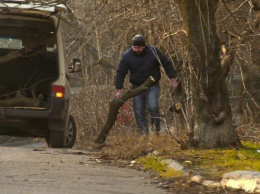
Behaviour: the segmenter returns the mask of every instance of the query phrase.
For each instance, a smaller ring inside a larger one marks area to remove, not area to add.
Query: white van
[[[2,0],[0,4],[0,135],[23,136],[44,137],[49,146],[55,148],[72,148],[76,140],[76,127],[74,119],[70,114],[70,73],[81,71],[81,63],[79,59],[74,59],[72,64],[68,67],[65,61],[65,56],[64,45],[60,28],[59,17],[61,12],[66,12],[66,7],[61,4],[57,4],[43,5],[39,3],[28,3],[24,0],[16,0],[12,1],[6,0]]]

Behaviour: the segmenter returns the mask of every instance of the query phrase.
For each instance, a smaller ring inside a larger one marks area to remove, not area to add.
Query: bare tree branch
[[[142,85],[132,90],[127,91],[126,93],[122,95],[119,99],[114,99],[114,100],[110,102],[109,111],[109,112],[106,123],[98,137],[95,142],[99,144],[103,143],[106,140],[107,136],[115,122],[116,121],[119,109],[126,101],[128,99],[144,91],[155,82],[154,78],[150,76]]]

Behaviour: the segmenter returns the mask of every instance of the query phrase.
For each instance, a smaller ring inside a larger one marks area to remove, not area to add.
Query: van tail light
[[[54,97],[59,98],[63,98],[64,96],[65,91],[65,87],[63,86],[53,85],[52,88],[51,96]]]

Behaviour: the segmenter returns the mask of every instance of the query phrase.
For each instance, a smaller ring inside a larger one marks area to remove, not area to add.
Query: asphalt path
[[[47,147],[47,144],[46,144],[44,139],[40,138],[26,138],[18,137],[4,136],[0,136],[0,146],[11,147],[27,147],[31,148],[42,147]]]
[[[4,137],[0,137],[0,168],[1,172],[0,181],[0,194],[75,194],[124,194],[165,194],[168,192],[161,188],[156,180],[151,179],[149,173],[127,168],[121,168],[107,165],[104,161],[98,159],[98,154],[97,150],[56,149],[47,148],[44,140],[39,139]]]

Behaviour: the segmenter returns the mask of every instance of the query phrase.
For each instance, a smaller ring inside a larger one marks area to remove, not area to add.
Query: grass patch
[[[181,150],[180,148],[172,138],[168,136],[140,136],[139,134],[126,131],[122,132],[119,132],[115,135],[111,135],[107,140],[106,145],[102,147],[101,158],[115,161],[120,160],[136,160],[147,170],[151,170],[159,174],[159,176],[166,178],[169,177],[178,177],[183,175],[182,172],[176,171],[168,167],[168,164],[161,163],[163,159],[172,159],[180,163],[187,168],[188,173],[198,174],[211,179],[218,179],[225,173],[238,170],[243,170],[260,171],[260,154],[258,150],[260,150],[260,143],[242,142],[244,148],[237,149],[189,149]]]
[[[174,170],[174,169],[168,167],[168,164],[162,162],[162,158],[160,157],[155,156],[151,155],[153,156],[148,156],[139,158],[137,161],[144,166],[144,169],[149,170],[151,170],[158,173],[161,177],[167,178],[171,177],[182,176],[183,174],[183,172]]]
[[[182,151],[182,153],[187,159],[191,161],[191,167],[195,169],[201,169],[212,173],[213,171],[216,176],[220,176],[224,173],[237,170],[245,170],[260,171],[260,154],[258,151],[260,147],[259,143],[242,142],[244,147],[237,150],[225,149],[208,149],[210,150],[202,149],[191,149]]]
[[[242,170],[260,171],[260,155],[259,151],[260,147],[259,143],[242,142],[244,147],[238,150],[224,149],[196,149],[178,150],[172,157],[168,154],[166,156],[162,153],[170,153],[165,150],[157,153],[161,156],[155,156],[151,155],[142,157],[137,161],[140,163],[147,169],[157,172],[161,176],[166,178],[169,177],[174,177],[183,175],[183,173],[179,171],[175,171],[174,169],[168,168],[168,165],[161,162],[163,158],[172,158],[182,163],[182,165],[187,167],[191,171],[196,171],[206,176],[209,176],[217,178],[221,177],[223,174],[231,171]]]

